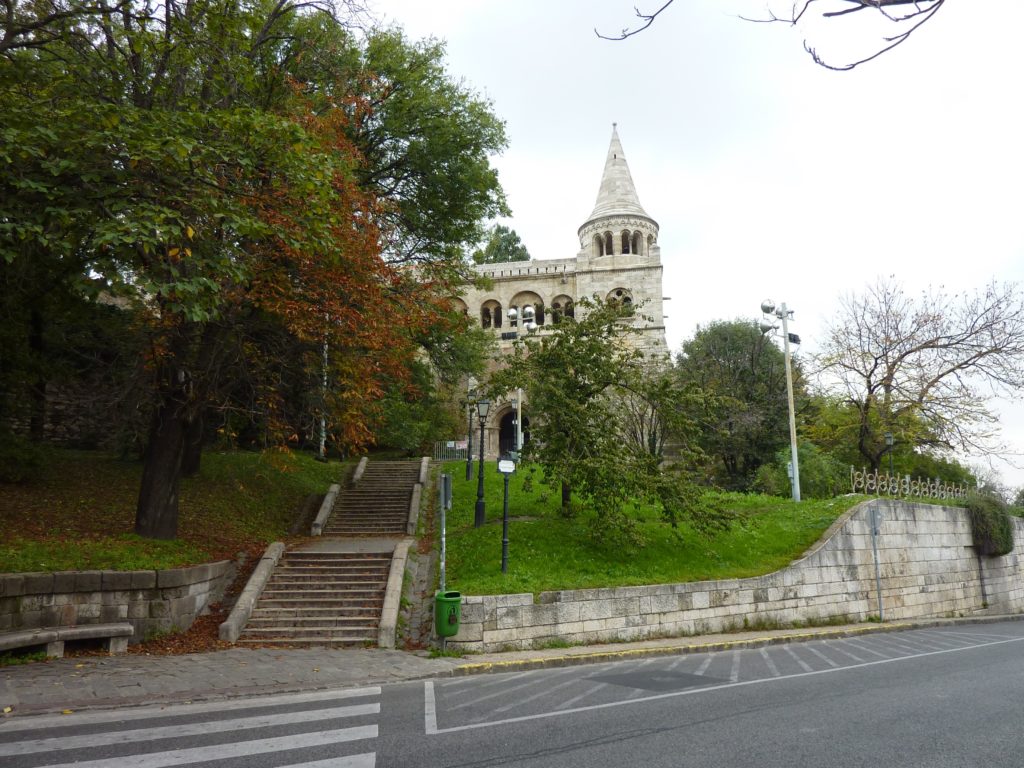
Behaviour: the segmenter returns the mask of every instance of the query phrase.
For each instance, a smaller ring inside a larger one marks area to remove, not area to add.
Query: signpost
[[[503,474],[504,486],[503,512],[502,554],[501,565],[501,570],[503,574],[507,573],[508,559],[509,529],[509,479],[516,469],[516,462],[510,459],[502,459],[498,461],[498,471]]]

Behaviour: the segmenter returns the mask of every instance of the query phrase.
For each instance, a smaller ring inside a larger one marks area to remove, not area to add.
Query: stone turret
[[[599,258],[620,255],[628,255],[658,258],[657,247],[658,223],[648,215],[639,201],[617,131],[617,125],[613,123],[613,131],[595,207],[586,221],[578,230],[582,255]]]

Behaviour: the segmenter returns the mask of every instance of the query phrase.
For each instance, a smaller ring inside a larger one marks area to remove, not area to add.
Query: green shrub
[[[973,542],[978,554],[986,556],[1001,556],[1010,553],[1014,547],[1013,529],[1006,503],[994,494],[982,493],[972,493],[967,497],[966,504],[971,524]]]
[[[806,441],[799,444],[798,452],[801,498],[829,499],[839,495],[849,490],[849,472],[847,467],[814,444]],[[788,473],[788,467],[791,457],[791,450],[787,448],[777,453],[775,462],[758,467],[751,490],[770,495],[784,497],[790,495],[791,485]]]

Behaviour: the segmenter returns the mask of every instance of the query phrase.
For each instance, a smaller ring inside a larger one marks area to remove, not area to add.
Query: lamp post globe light
[[[790,476],[793,501],[801,501],[799,473],[798,450],[795,422],[795,413],[792,374],[790,342],[799,343],[799,337],[794,334],[790,334],[788,330],[788,321],[794,312],[788,309],[784,302],[777,308],[771,300],[764,300],[761,305],[761,309],[764,314],[781,320],[782,325],[787,392],[791,457],[791,469]],[[759,327],[762,333],[767,333],[778,329],[777,325],[771,322],[762,321]]]
[[[480,427],[480,439],[477,496],[474,518],[474,527],[480,527],[484,524],[485,518],[484,483],[484,453],[485,431],[485,422],[490,405],[490,400],[482,399],[476,403]]]

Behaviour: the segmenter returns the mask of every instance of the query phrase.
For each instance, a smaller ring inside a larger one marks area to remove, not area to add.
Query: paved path
[[[177,656],[146,656],[138,655],[73,657],[25,665],[0,668],[0,713],[10,706],[12,715],[103,707],[117,707],[352,687],[407,680],[598,663],[649,657],[728,651],[819,639],[844,638],[923,627],[943,627],[1006,621],[1024,621],[1020,616],[991,616],[979,618],[926,620],[763,632],[752,632],[497,654],[474,655],[463,658],[431,658],[406,652],[375,649],[360,650],[235,648],[218,652]]]

